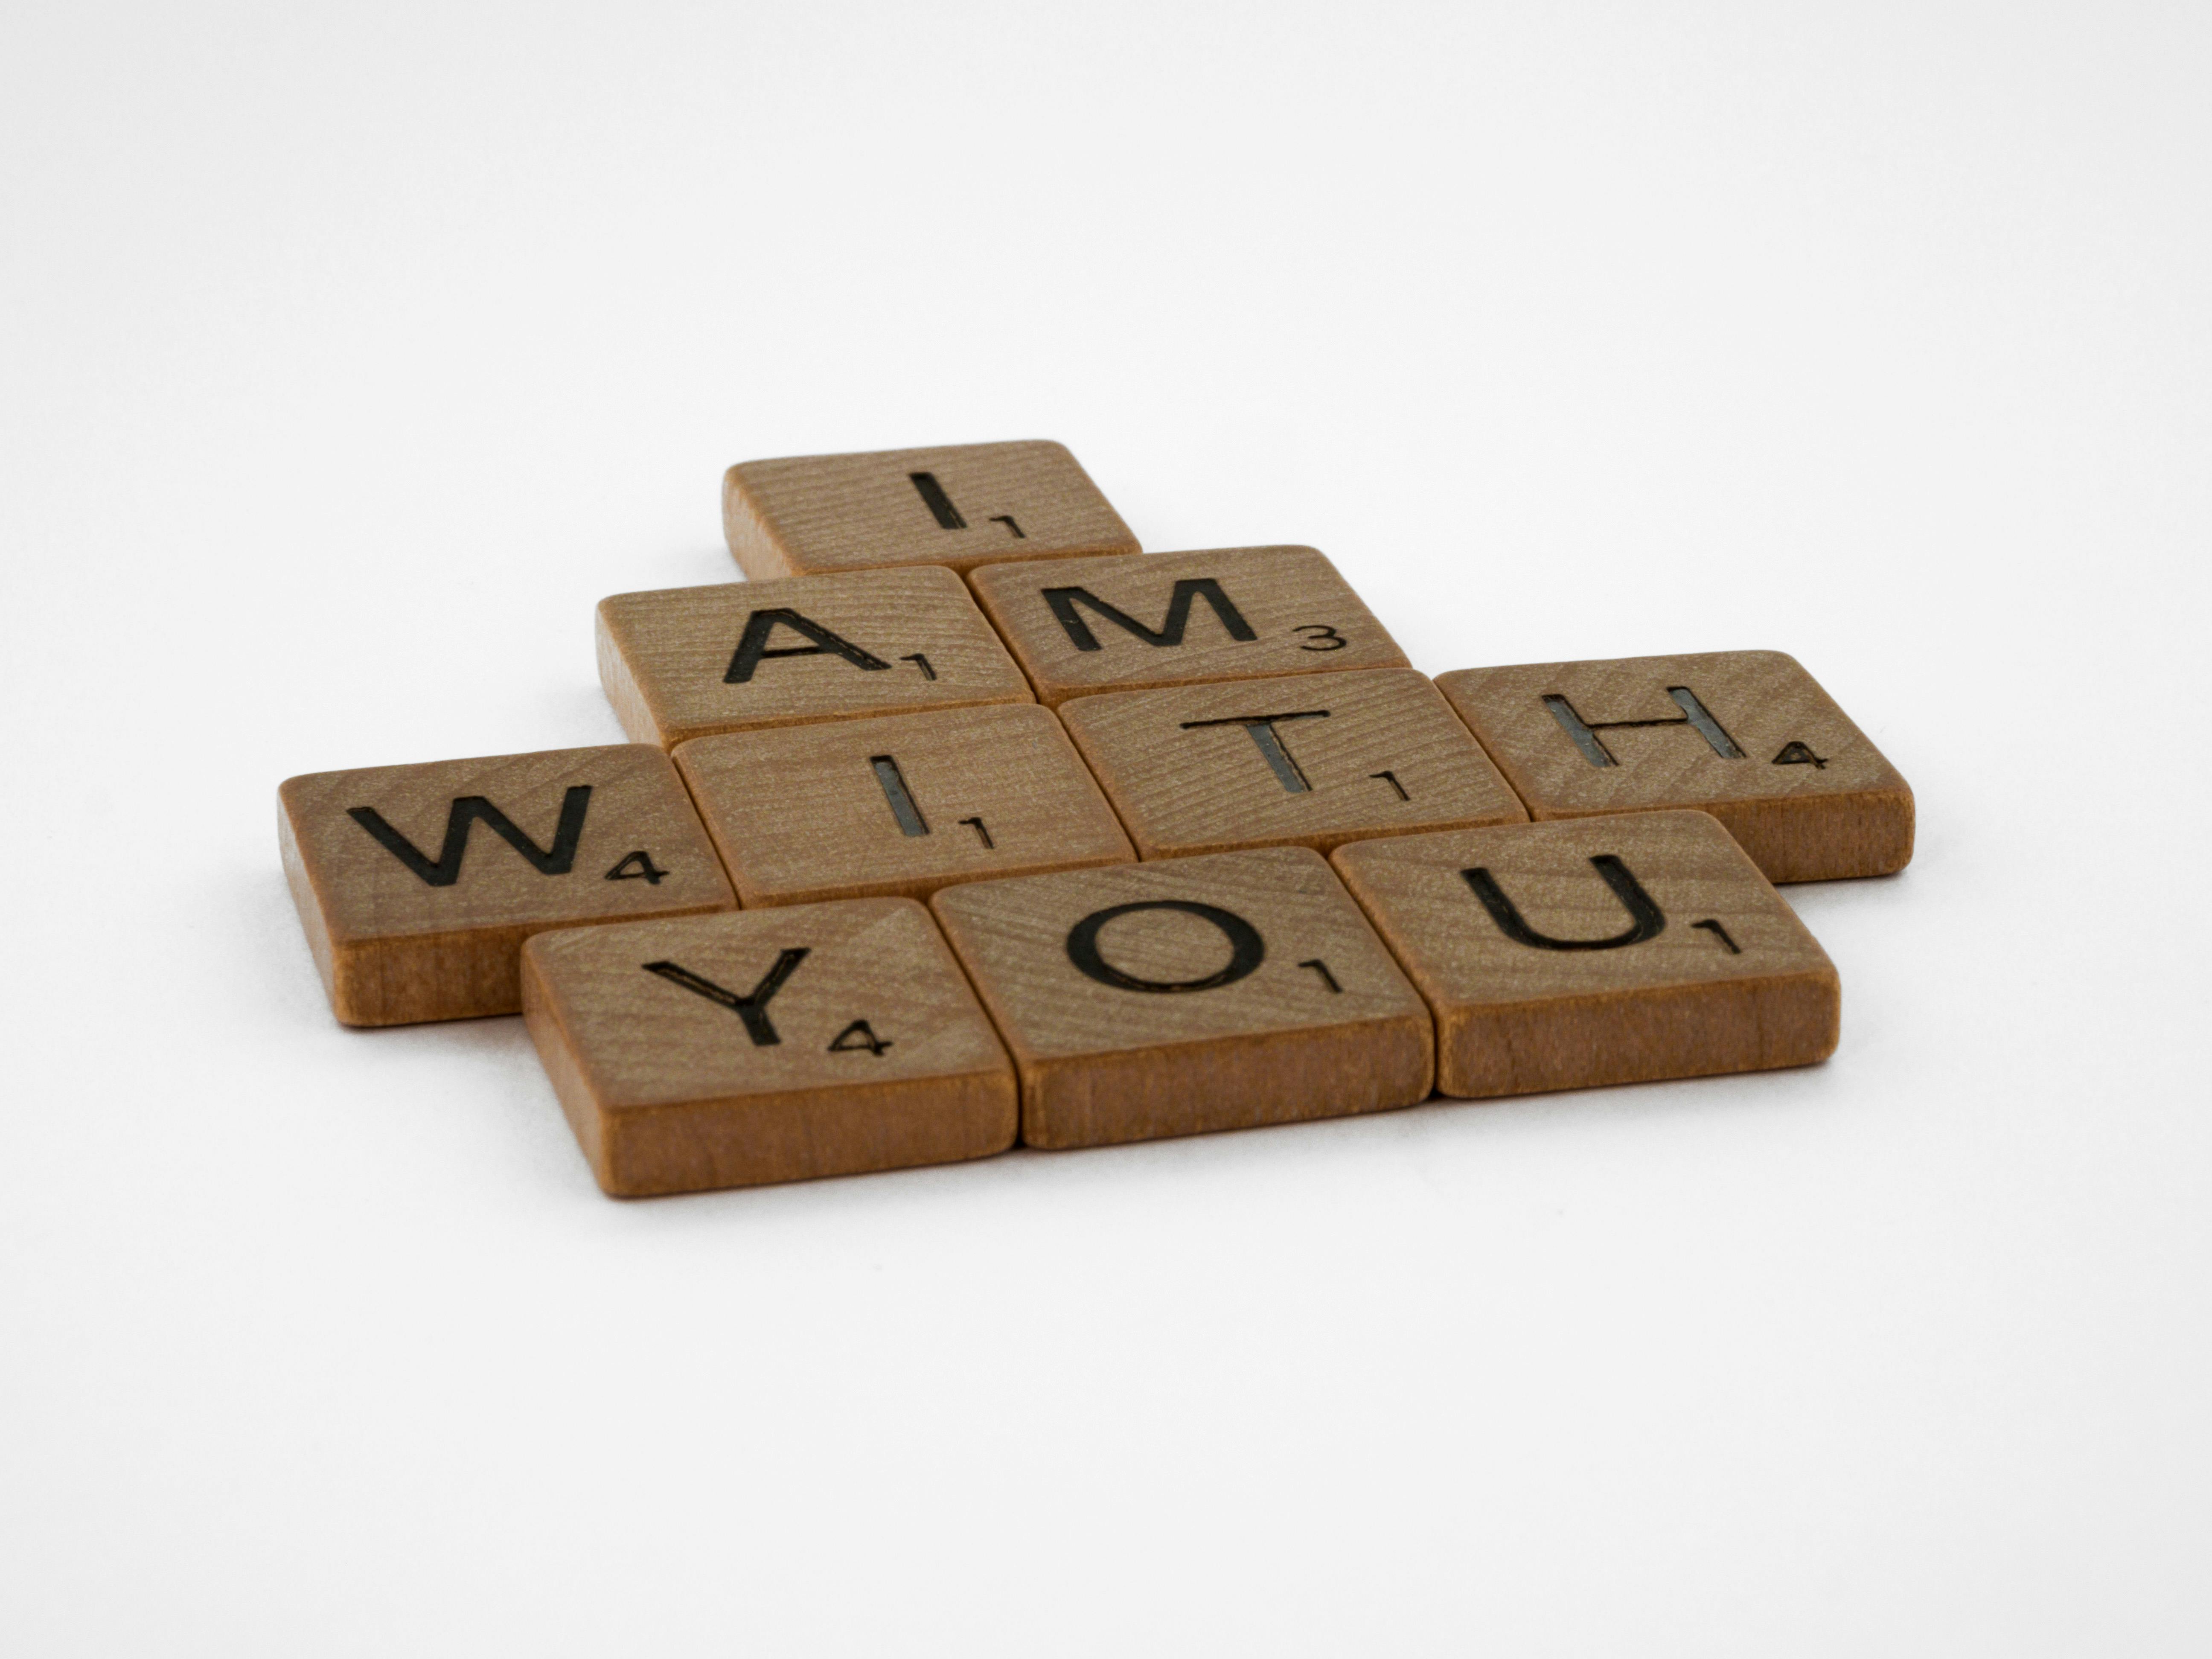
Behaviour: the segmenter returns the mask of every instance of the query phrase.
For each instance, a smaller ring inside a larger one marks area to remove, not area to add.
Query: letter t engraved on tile
[[[1277,724],[1328,717],[1328,710],[1283,713],[1267,715],[1182,722],[1182,729],[1190,730],[1227,726],[1241,726],[1249,736],[1286,793],[1311,793],[1311,785],[1275,729]]]

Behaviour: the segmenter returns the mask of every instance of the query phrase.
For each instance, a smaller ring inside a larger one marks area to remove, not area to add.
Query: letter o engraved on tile
[[[1079,971],[1097,982],[1130,991],[1160,994],[1193,993],[1222,988],[1249,975],[1261,966],[1265,956],[1265,941],[1251,923],[1227,909],[1182,899],[1133,902],[1097,910],[1077,923],[1068,934],[1066,947],[1070,960]],[[1231,945],[1230,963],[1212,975],[1188,981],[1169,981],[1139,979],[1108,964],[1100,952],[1099,936],[1105,925],[1123,915],[1160,909],[1195,916],[1218,928]]]
[[[1534,948],[1565,951],[1611,950],[1635,945],[1658,937],[1666,926],[1665,915],[1620,859],[1612,854],[1592,856],[1589,862],[1630,915],[1631,925],[1619,934],[1592,939],[1560,939],[1538,932],[1528,926],[1511,898],[1505,894],[1486,867],[1465,869],[1461,873],[1502,933],[1518,944]]]

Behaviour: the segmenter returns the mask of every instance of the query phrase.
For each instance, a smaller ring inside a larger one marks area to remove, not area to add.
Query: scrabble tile
[[[945,888],[931,903],[1013,1055],[1021,1081],[1023,1139],[1043,1148],[1105,1144],[1372,1111],[1411,1104],[1427,1097],[1432,1076],[1432,1031],[1427,1009],[1324,860],[1309,849],[1283,848]]]
[[[746,907],[880,895],[922,897],[945,883],[1127,861],[1133,857],[1127,838],[1051,711],[1032,704],[988,707],[724,734],[680,744],[674,756]]]
[[[1911,858],[1915,805],[1907,783],[1796,659],[1782,653],[1744,651],[1465,670],[1440,676],[1437,684],[1539,821],[1667,808],[1699,808],[1720,819],[1772,882],[1891,874]]]
[[[597,613],[600,678],[629,736],[668,748],[696,736],[854,716],[1033,701],[1029,684],[955,573],[939,568],[914,567],[615,595],[601,601]]]
[[[753,461],[730,467],[724,482],[724,526],[732,553],[750,577],[763,579],[845,569],[927,564],[963,569],[995,560],[1139,551],[1135,538],[1064,445],[1049,441],[1019,441]]]
[[[649,746],[616,745],[322,773],[290,778],[280,787],[279,836],[290,887],[337,1018],[350,1025],[381,1025],[518,1012],[520,951],[525,939],[539,931],[641,917],[681,915],[734,908],[732,890],[669,757]]]
[[[1277,844],[1301,844],[1324,852],[1345,841],[1460,825],[1525,821],[1526,813],[1487,758],[1426,678],[1409,669],[1276,678],[1073,699],[1059,711],[1145,859]]]
[[[977,599],[1048,706],[1079,695],[1317,672],[1407,667],[1404,653],[1322,554],[1310,547],[1280,546],[998,564],[978,568],[969,578]]]
[[[1426,1000],[1437,1019],[1438,1087],[1446,1095],[1478,1097],[1802,1065],[1826,1059],[1838,1043],[1840,992],[1837,974],[1820,945],[1718,821],[1699,811],[1665,811],[1438,833],[1354,843],[1337,849],[1332,860]]]
[[[1013,1145],[1018,1119],[1015,1074],[991,1025],[926,909],[910,899],[867,899],[600,927],[534,937],[523,951],[523,995],[529,1029],[566,1114],[602,1188],[615,1196],[642,1196],[864,1172],[991,1156]]]

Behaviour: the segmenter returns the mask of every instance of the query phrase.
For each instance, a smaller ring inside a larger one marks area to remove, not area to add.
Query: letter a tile
[[[945,888],[931,902],[1013,1054],[1021,1080],[1023,1139],[1045,1148],[1089,1146],[1374,1111],[1425,1098],[1431,1079],[1431,1023],[1419,998],[1324,860],[1307,848],[1276,848]]]
[[[1015,1075],[989,1022],[926,909],[910,899],[870,899],[579,930],[532,939],[524,951],[523,997],[531,1034],[598,1181],[611,1195],[642,1196],[878,1170],[986,1157],[1012,1146],[1018,1121]]]
[[[1126,836],[1052,711],[1031,704],[980,708],[738,732],[691,740],[674,756],[747,908],[893,894],[919,898],[950,882],[1127,861],[1134,856]]]
[[[1408,669],[1285,677],[1072,699],[1060,710],[1069,731],[1103,786],[1142,857],[1151,859],[1267,845],[1302,844],[1324,852],[1346,841],[1452,826],[1525,821],[1526,813],[1480,748],[1425,676]]]
[[[1440,676],[1437,683],[1539,821],[1670,808],[1705,810],[1721,820],[1771,881],[1793,882],[1889,874],[1903,867],[1912,856],[1914,799],[1905,781],[1802,666],[1784,653],[1747,651],[1464,670]]]
[[[962,570],[997,560],[1138,552],[1138,541],[1067,449],[1054,441],[1032,441],[751,461],[731,467],[724,481],[725,528],[732,554],[748,575],[757,580],[845,569],[931,564]]]
[[[1029,685],[956,574],[942,568],[918,567],[623,594],[602,600],[598,611],[601,680],[629,737],[665,747],[717,732],[865,715],[1034,701]]]
[[[381,1025],[517,1012],[520,1009],[519,953],[524,939],[537,932],[604,921],[732,909],[736,899],[669,757],[652,747],[620,744],[295,776],[280,787],[279,832],[290,888],[337,1018],[351,1025]]]
[[[1408,666],[1404,653],[1322,554],[1310,547],[1278,546],[1148,555],[1143,556],[997,564],[978,569],[969,578],[980,604],[1010,645],[1043,703],[1054,707],[1071,696],[1170,685],[1310,672]]]
[[[1837,974],[1822,949],[1718,821],[1700,811],[1663,811],[1399,837],[1340,847],[1332,861],[1432,1008],[1437,1025],[1438,1088],[1447,1095],[1478,1097],[1803,1065],[1826,1059],[1837,1045],[1840,994]]]

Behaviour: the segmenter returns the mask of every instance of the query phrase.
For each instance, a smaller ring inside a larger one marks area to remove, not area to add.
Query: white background
[[[0,1224],[0,1648],[27,1655],[2200,1655],[2212,1646],[2207,943],[2206,539],[2212,532],[2212,16],[2191,4],[1723,6],[42,5],[15,0],[0,55],[0,550],[5,573]],[[1567,657],[1776,647],[1806,661],[1917,787],[1920,853],[1899,878],[1791,890],[1846,988],[1841,1052],[1811,1072],[1626,1089],[662,1202],[599,1197],[514,1018],[362,1035],[331,1022],[279,875],[273,792],[290,773],[619,740],[592,665],[591,606],[607,592],[732,580],[716,519],[719,471],[741,458],[1036,435],[1068,441],[1152,550],[1302,540],[1327,549],[1424,670]]]

